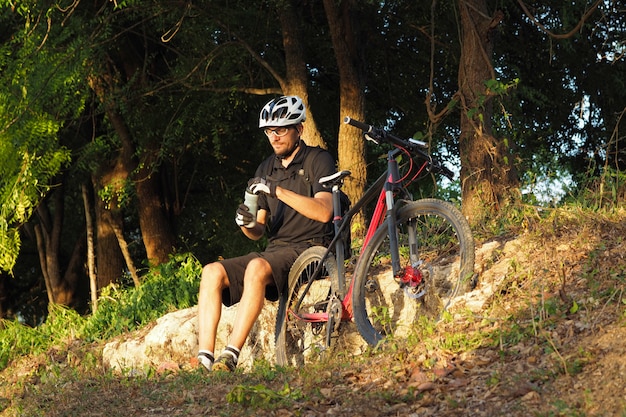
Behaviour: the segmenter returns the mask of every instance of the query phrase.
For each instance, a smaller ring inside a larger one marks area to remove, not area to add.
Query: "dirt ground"
[[[182,371],[155,370],[150,376],[116,376],[87,363],[98,363],[98,346],[84,346],[78,342],[37,357],[23,358],[0,373],[0,416],[238,416],[242,415],[305,416],[626,416],[626,329],[624,284],[626,279],[625,217],[574,219],[556,216],[552,224],[544,221],[513,236],[477,243],[478,288],[457,300],[451,310],[452,316],[417,343],[389,343],[383,350],[353,357],[338,353],[328,361],[300,369],[278,370],[267,363],[248,373],[209,374],[185,365]]]

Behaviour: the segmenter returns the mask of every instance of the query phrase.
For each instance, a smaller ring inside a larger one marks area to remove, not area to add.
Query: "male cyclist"
[[[253,217],[246,205],[242,204],[237,208],[236,221],[245,235],[252,240],[257,240],[267,233],[268,244],[264,251],[211,263],[203,267],[200,287],[198,309],[199,331],[199,347],[198,360],[206,369],[235,371],[240,351],[263,307],[265,298],[274,301],[278,299],[278,293],[285,290],[289,269],[299,255],[310,246],[324,243],[332,232],[330,221],[333,213],[331,192],[319,185],[319,178],[335,173],[335,159],[326,151],[307,146],[301,138],[305,116],[305,105],[298,96],[282,96],[267,103],[260,112],[259,125],[267,137],[274,151],[256,170],[255,177],[249,181],[249,190],[259,195],[257,215]],[[214,359],[214,350],[222,303],[228,307],[239,302],[228,344],[220,356]],[[307,160],[307,165],[314,172],[304,172],[304,160],[314,157],[314,161]]]

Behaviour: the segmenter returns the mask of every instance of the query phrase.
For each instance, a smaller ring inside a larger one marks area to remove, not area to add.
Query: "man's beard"
[[[300,145],[300,140],[298,140],[291,149],[289,149],[285,152],[280,154],[276,154],[277,158],[282,159],[284,159],[290,157]]]

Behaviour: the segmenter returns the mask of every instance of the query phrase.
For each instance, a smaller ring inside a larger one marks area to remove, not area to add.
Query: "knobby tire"
[[[412,228],[417,231],[419,260],[416,265],[423,277],[422,283],[413,287],[401,288],[399,278],[393,276],[391,269],[388,229],[386,222],[379,227],[363,252],[357,264],[354,277],[353,304],[355,323],[361,335],[369,345],[375,346],[387,337],[407,337],[415,332],[415,327],[424,317],[437,322],[454,297],[467,291],[473,286],[474,272],[474,242],[468,222],[460,212],[450,203],[435,199],[423,199],[409,203],[397,210],[397,234],[402,268],[411,263],[408,258],[407,229]]]
[[[289,272],[287,291],[284,291],[280,298],[276,323],[276,363],[281,366],[301,366],[307,363],[317,361],[327,348],[326,343],[326,322],[313,323],[298,319],[302,314],[326,312],[332,291],[332,283],[337,281],[337,269],[334,256],[330,254],[324,262],[322,273],[312,284],[298,309],[295,305],[299,300],[316,268],[326,252],[326,247],[315,246],[306,250],[296,259]]]

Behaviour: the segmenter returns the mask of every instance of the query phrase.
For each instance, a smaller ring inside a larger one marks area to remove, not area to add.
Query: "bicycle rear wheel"
[[[386,337],[405,337],[411,333],[418,318],[422,315],[437,321],[455,296],[471,288],[474,271],[474,242],[469,225],[461,213],[452,204],[436,199],[424,199],[412,202],[399,209],[397,215],[397,233],[401,267],[398,275],[394,276],[392,271],[388,227],[386,223],[380,226],[364,250],[356,266],[353,299],[354,319],[360,334],[370,345],[375,346]],[[416,239],[413,245],[408,244],[411,233]]]
[[[320,274],[306,291],[307,286],[326,251],[326,247],[316,246],[305,250],[296,260],[290,270],[288,281],[288,289],[281,296],[277,315],[276,330],[276,363],[281,366],[301,366],[306,363],[318,360],[327,348],[327,324],[323,315],[327,310],[332,293],[332,282],[336,282],[337,270],[333,254],[329,254],[325,261]]]

